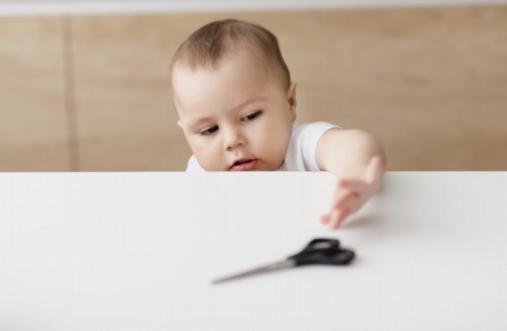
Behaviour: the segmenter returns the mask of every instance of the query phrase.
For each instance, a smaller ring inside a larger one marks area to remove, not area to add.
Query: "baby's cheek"
[[[200,158],[196,156],[199,162],[199,163],[205,170],[210,171],[220,171],[224,170],[223,167],[223,163],[218,160],[217,158],[217,154],[204,154],[206,155],[201,155],[201,157]]]
[[[282,164],[285,157],[286,152],[287,148],[287,143],[283,137],[272,137],[266,140],[263,145],[266,147],[266,154],[268,155],[269,163],[272,168],[274,168],[270,170],[275,170],[279,168]]]
[[[220,161],[220,157],[222,154],[216,150],[216,143],[212,141],[208,141],[195,139],[191,147],[192,151],[194,155],[197,159],[200,165],[206,170],[210,171],[214,171],[221,170],[222,164]]]

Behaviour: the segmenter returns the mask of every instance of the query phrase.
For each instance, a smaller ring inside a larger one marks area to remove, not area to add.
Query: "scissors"
[[[301,251],[282,260],[256,268],[216,279],[211,282],[214,284],[219,284],[233,280],[264,273],[307,265],[347,265],[351,263],[355,256],[355,254],[352,250],[341,248],[339,240],[335,239],[321,238],[317,238],[310,241]]]

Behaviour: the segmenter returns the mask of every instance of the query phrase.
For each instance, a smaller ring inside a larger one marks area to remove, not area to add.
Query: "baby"
[[[175,105],[179,118],[178,124],[181,128],[193,154],[188,162],[187,171],[328,171],[338,178],[334,199],[330,211],[321,217],[321,221],[335,230],[347,216],[355,212],[372,196],[378,191],[385,166],[385,154],[379,141],[366,132],[359,130],[345,130],[331,124],[323,122],[296,124],[296,83],[292,81],[275,36],[262,26],[233,19],[227,19],[209,23],[195,31],[180,45],[173,58],[171,66],[171,78]]]

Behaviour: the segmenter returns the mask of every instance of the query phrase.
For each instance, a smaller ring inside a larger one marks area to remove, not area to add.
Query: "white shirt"
[[[319,140],[326,131],[332,128],[340,128],[332,124],[325,122],[314,122],[302,124],[294,123],[292,128],[291,135],[283,164],[277,171],[320,171],[316,159],[316,151]],[[187,164],[186,172],[200,172],[205,171],[199,164],[194,155],[192,155]]]

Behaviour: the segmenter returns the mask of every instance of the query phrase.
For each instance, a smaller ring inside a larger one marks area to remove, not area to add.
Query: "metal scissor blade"
[[[220,284],[229,281],[239,279],[241,278],[273,271],[278,270],[294,267],[296,262],[292,259],[286,259],[284,260],[259,267],[242,272],[219,278],[212,281],[213,284]]]

